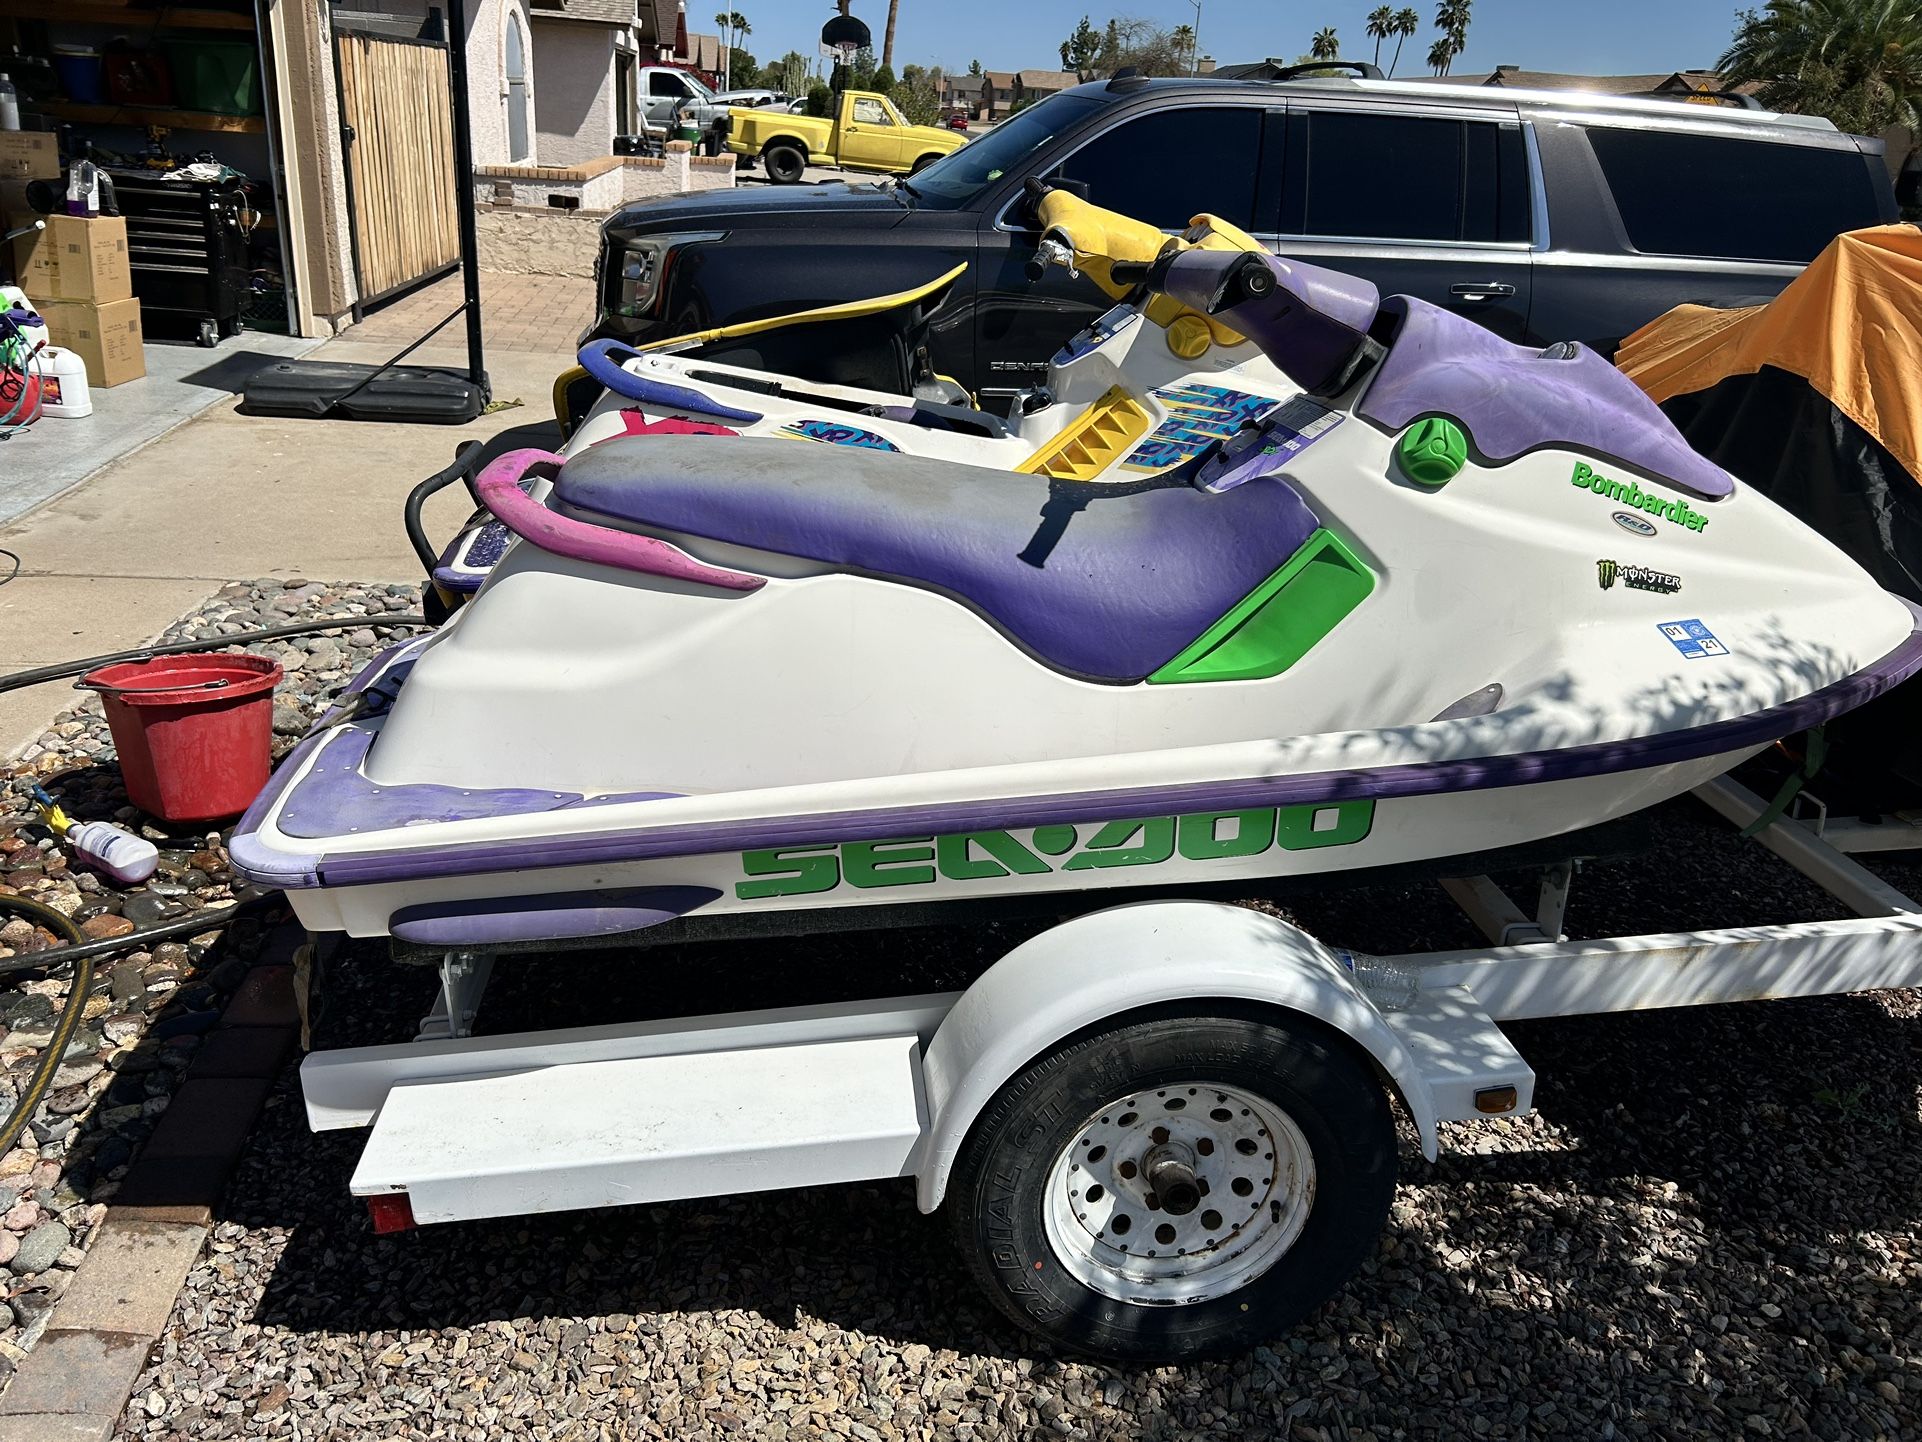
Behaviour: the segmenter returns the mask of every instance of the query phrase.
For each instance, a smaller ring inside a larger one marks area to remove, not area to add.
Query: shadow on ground
[[[1460,1435],[1471,1412],[1485,1436],[1734,1435],[1744,1429],[1838,1437],[1892,1435],[1919,1417],[1914,1241],[1922,1212],[1922,1140],[1914,1094],[1922,1063],[1922,1017],[1912,993],[1534,1022],[1512,1033],[1541,1076],[1538,1116],[1519,1123],[1451,1126],[1437,1166],[1404,1149],[1403,1187],[1377,1260],[1319,1316],[1251,1358],[1121,1374],[1086,1368],[1134,1387],[1169,1383],[1205,1400],[1180,1417],[1123,1420],[1106,1435],[1288,1435],[1279,1407],[1320,1419],[1325,1435]],[[283,1080],[232,1185],[223,1216],[248,1228],[288,1229],[253,1320],[303,1337],[455,1331],[507,1320],[531,1332],[542,1319],[638,1313],[643,1343],[662,1317],[758,1315],[776,1331],[823,1322],[895,1351],[919,1344],[985,1360],[1032,1357],[1035,1347],[975,1296],[939,1217],[920,1217],[906,1181],[434,1227],[378,1238],[347,1190],[362,1140],[357,1133],[307,1134],[292,1073]],[[978,927],[529,959],[500,967],[482,1022],[490,1030],[695,1013],[751,996],[756,1004],[957,987],[1021,937],[1016,928]],[[1701,893],[1701,869],[1715,867],[1713,831],[1688,812],[1671,815],[1661,857],[1600,867],[1577,888],[1591,932],[1694,899],[1698,925],[1719,924],[1721,909],[1796,919],[1834,909],[1790,874],[1750,867],[1748,897]],[[357,943],[330,974],[323,1045],[399,1039],[432,999],[434,978]],[[1458,919],[1416,888],[1327,893],[1297,911],[1317,931],[1376,945],[1390,932],[1428,946],[1465,944]],[[1244,1414],[1204,1403],[1257,1390],[1272,1427],[1249,1432]]]

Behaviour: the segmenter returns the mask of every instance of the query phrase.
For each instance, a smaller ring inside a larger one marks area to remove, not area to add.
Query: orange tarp
[[[1707,389],[1731,375],[1756,373],[1764,364],[1797,374],[1896,457],[1912,476],[1922,480],[1922,227],[1897,223],[1839,235],[1770,305],[1730,310],[1684,304],[1630,334],[1617,352],[1616,364],[1657,402]]]

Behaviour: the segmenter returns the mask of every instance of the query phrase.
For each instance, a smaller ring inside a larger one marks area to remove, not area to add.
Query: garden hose
[[[210,639],[150,645],[41,667],[0,677],[0,693],[70,677],[107,664],[251,644],[293,636],[339,630],[382,627],[430,628],[433,624],[421,615],[383,613],[272,627]]]
[[[117,937],[87,942],[84,937],[68,938],[72,944],[50,960],[37,955],[0,960],[0,976],[24,971],[40,969],[54,961],[75,959],[87,961],[144,946],[159,940],[211,930],[225,925],[234,919],[247,903],[236,902],[227,906],[195,912],[187,916]],[[19,898],[0,897],[0,906]]]
[[[12,1150],[52,1083],[70,1043],[81,1022],[91,990],[95,956],[75,922],[55,909],[19,895],[0,896],[0,910],[18,913],[62,935],[74,948],[41,961],[39,953],[34,957],[40,967],[74,961],[66,1005],[59,1015],[50,1041],[32,1075],[0,1130],[0,1156]]]

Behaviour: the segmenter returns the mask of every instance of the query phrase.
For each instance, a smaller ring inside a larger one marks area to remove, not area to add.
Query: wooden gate
[[[352,246],[361,306],[454,267],[460,257],[448,58],[445,43],[335,29],[335,47]]]

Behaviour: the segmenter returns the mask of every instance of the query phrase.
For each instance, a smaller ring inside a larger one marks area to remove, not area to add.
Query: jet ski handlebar
[[[1339,390],[1366,346],[1379,309],[1380,295],[1374,284],[1348,274],[1263,253],[1199,249],[1166,252],[1153,263],[1145,283],[1189,307],[1221,321],[1254,342],[1275,365],[1310,393],[1326,394]]]

